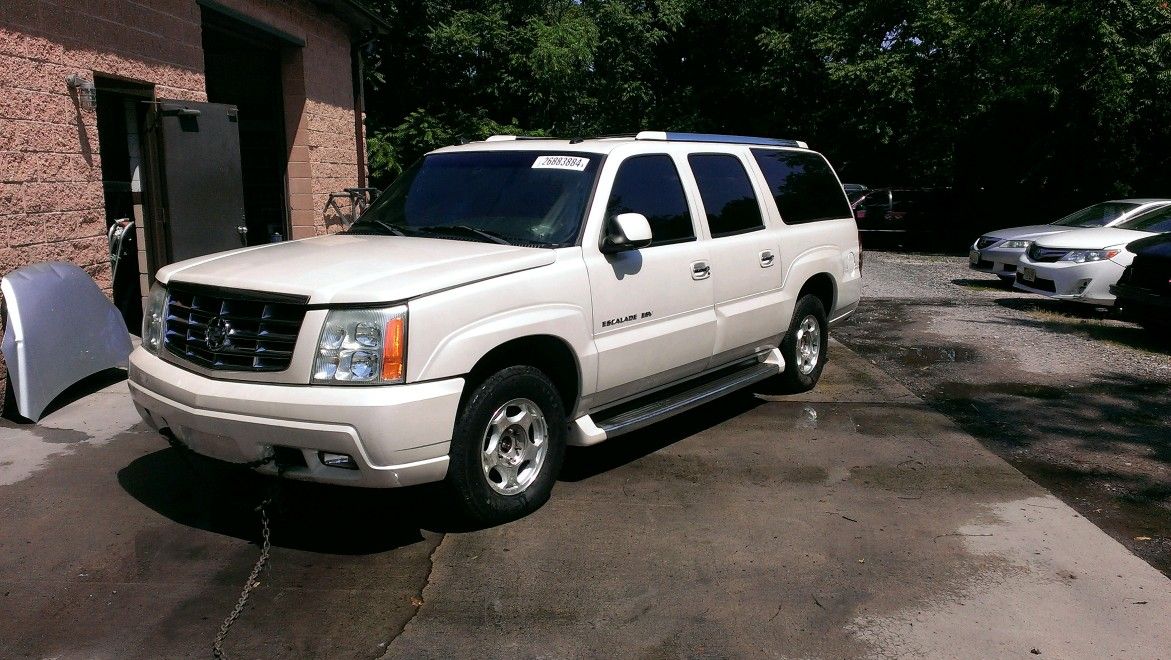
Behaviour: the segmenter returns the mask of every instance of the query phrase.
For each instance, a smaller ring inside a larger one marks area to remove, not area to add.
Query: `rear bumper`
[[[197,453],[231,462],[250,462],[266,456],[275,445],[301,451],[305,465],[284,470],[286,478],[365,487],[396,487],[441,480],[446,474],[450,441],[464,381],[458,378],[410,385],[356,387],[281,385],[214,380],[179,368],[139,348],[130,357],[129,386],[134,404],[145,421],[157,431],[166,428]],[[357,470],[325,466],[319,459],[319,451],[349,454],[359,466]],[[273,473],[277,469],[270,463],[257,471]]]

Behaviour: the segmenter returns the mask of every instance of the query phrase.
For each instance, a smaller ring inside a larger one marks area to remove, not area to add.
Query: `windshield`
[[[405,171],[352,227],[350,233],[371,233],[437,237],[503,243],[535,247],[558,247],[575,243],[595,177],[602,159],[600,154],[536,151],[495,151],[432,154]]]
[[[1117,228],[1157,233],[1171,232],[1171,206],[1165,206],[1148,211],[1118,225]]]
[[[1104,202],[1082,209],[1056,221],[1050,224],[1064,226],[1089,228],[1106,226],[1122,215],[1133,210],[1140,205],[1126,202]]]

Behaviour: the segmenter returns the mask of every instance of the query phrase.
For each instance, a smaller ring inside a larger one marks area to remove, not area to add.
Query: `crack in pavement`
[[[385,643],[385,649],[378,659],[387,658],[395,641],[401,636],[415,619],[425,602],[423,595],[425,591],[429,586],[435,565],[435,557],[449,534],[440,534],[438,541],[428,555],[428,566],[427,571],[416,593],[411,598],[413,611],[398,629],[394,631]]]

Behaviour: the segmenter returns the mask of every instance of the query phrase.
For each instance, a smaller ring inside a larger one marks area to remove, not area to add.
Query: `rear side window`
[[[733,235],[764,228],[758,201],[744,167],[736,157],[722,154],[694,154],[687,157],[700,191],[712,237]]]
[[[783,220],[787,224],[797,224],[839,218],[849,218],[852,214],[843,192],[829,165],[822,156],[811,152],[752,149],[753,154],[767,181]]]
[[[652,232],[652,246],[694,240],[695,236],[685,193],[677,170],[671,157],[666,155],[643,155],[629,158],[621,164],[616,175],[607,207],[607,218],[624,213],[640,213],[648,219]]]

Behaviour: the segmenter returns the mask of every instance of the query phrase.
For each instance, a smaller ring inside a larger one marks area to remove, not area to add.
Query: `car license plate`
[[[1035,281],[1036,277],[1036,272],[1034,268],[1028,267],[1024,267],[1021,273],[1023,281],[1031,283]]]
[[[969,255],[969,260],[971,265],[975,265],[979,262],[980,258],[980,251],[972,249]]]

